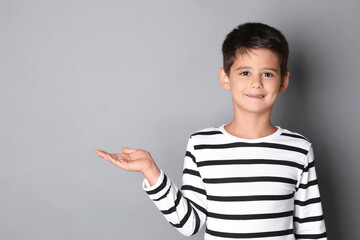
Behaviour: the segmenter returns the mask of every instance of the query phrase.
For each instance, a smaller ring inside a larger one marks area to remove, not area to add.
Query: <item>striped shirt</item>
[[[277,131],[270,135],[255,139],[246,139],[237,137],[225,131],[224,124],[218,127],[211,127],[200,130],[190,135],[187,145],[182,176],[182,185],[180,191],[176,186],[162,170],[156,184],[152,186],[144,178],[142,186],[145,191],[170,224],[185,236],[193,236],[206,223],[204,240],[241,239],[265,240],[327,239],[327,236],[315,166],[314,155],[312,144],[307,138],[300,134],[277,126]]]

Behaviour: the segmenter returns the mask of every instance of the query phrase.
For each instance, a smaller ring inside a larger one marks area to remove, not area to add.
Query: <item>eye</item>
[[[262,74],[265,75],[267,77],[272,77],[274,75],[271,73],[266,73]]]
[[[250,74],[250,72],[246,71],[245,72],[241,72],[240,75],[247,76],[251,75]]]

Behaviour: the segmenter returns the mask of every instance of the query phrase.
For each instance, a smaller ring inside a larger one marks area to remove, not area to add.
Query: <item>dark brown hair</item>
[[[287,62],[289,53],[289,49],[287,41],[282,33],[278,30],[272,27],[262,23],[249,22],[240,25],[227,34],[222,46],[223,60],[223,66],[227,75],[230,76],[230,69],[236,57],[236,54],[241,54],[251,49],[258,48],[265,48],[269,49],[273,51],[279,56],[281,73],[281,77],[283,78],[287,71]]]

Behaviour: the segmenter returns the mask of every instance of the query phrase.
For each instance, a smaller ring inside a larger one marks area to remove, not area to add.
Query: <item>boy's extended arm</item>
[[[186,236],[195,235],[204,223],[206,218],[206,194],[205,187],[197,167],[192,138],[190,137],[188,141],[184,162],[181,191],[179,190],[175,184],[166,176],[162,170],[160,170],[160,175],[155,184],[154,185],[149,183],[148,178],[145,178],[143,182],[143,188],[154,203],[171,225],[175,227],[179,232]]]
[[[313,148],[312,145],[305,159],[304,166],[305,167],[301,175],[299,186],[295,193],[294,224],[294,232],[296,239],[319,239],[326,240],[327,236],[320,194],[319,188],[317,180],[317,175],[315,165]]]

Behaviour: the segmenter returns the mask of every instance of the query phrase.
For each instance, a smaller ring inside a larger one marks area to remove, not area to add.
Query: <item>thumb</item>
[[[132,153],[136,151],[136,149],[124,147],[122,149],[123,154],[124,153]]]

